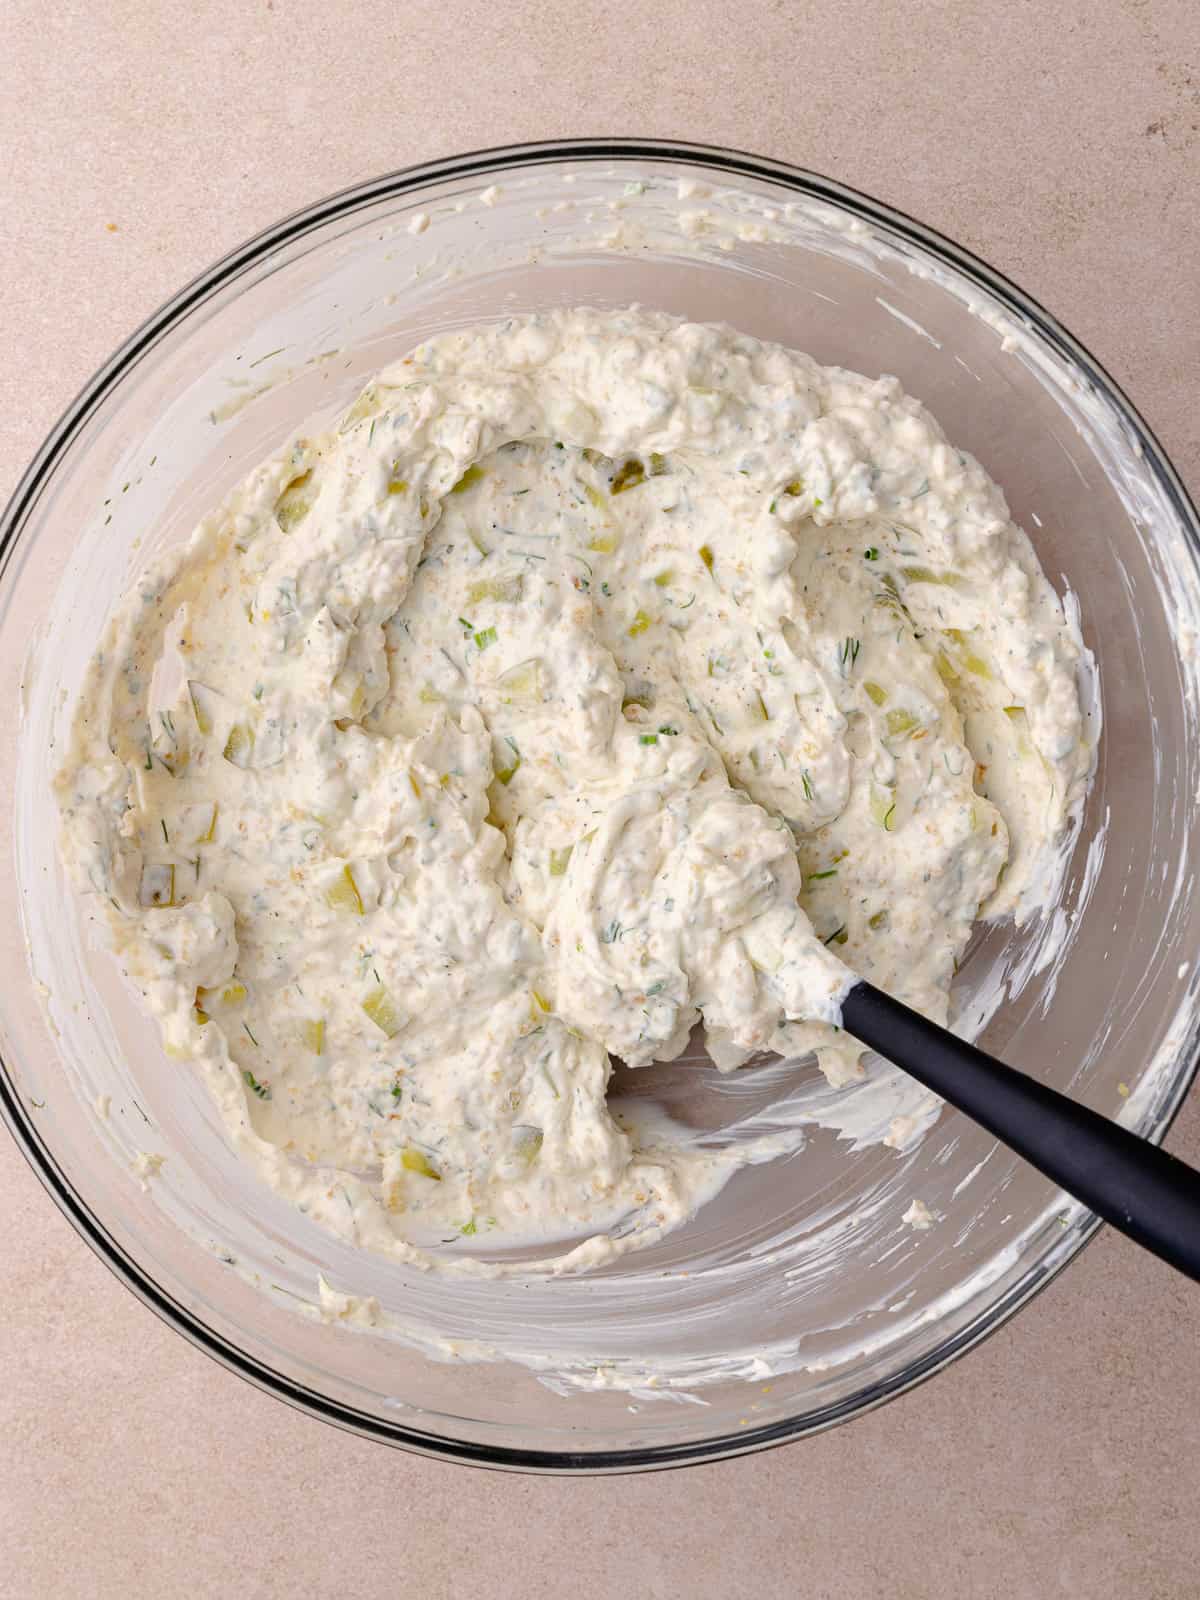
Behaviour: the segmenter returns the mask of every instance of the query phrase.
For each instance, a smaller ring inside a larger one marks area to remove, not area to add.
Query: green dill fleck
[[[864,559],[871,561],[875,561],[879,559],[879,547],[871,546],[864,551]]]
[[[616,942],[621,938],[624,931],[620,922],[615,919],[600,933],[601,943],[610,944]]]
[[[814,791],[810,775],[807,769],[802,774],[801,781],[805,799],[811,801],[814,797]]]
[[[464,1236],[471,1236],[476,1234],[478,1230],[476,1220],[473,1218],[466,1223],[461,1225],[459,1231]]]
[[[847,925],[843,924],[822,941],[827,946],[835,943],[841,945],[845,944],[848,939]]]
[[[861,643],[859,639],[848,636],[842,640],[839,650],[839,658],[844,675],[853,667],[857,660],[861,649]]]
[[[639,734],[639,745],[657,745],[658,739],[657,734],[649,733]]]
[[[160,819],[160,824],[164,839],[169,845],[169,836],[167,826],[164,819]]]
[[[817,872],[807,874],[809,881],[816,881],[831,878],[837,875],[837,868],[832,868]]]
[[[250,1069],[243,1069],[242,1077],[248,1088],[261,1100],[265,1101],[271,1099],[271,1090],[269,1084],[259,1081]]]
[[[474,624],[470,621],[460,616],[456,619],[462,628],[469,633],[474,632]]]
[[[259,1046],[259,1042],[255,1036],[247,1023],[243,1021],[242,1026],[253,1044],[257,1047]]]
[[[671,724],[663,724],[658,729],[658,733],[667,736],[677,736],[679,733],[679,729]]]

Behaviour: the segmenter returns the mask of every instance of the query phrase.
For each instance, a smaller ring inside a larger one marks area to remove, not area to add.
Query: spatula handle
[[[1200,1172],[1117,1124],[975,1048],[861,979],[848,993],[843,1004],[843,1027],[991,1132],[1057,1184],[1125,1234],[1195,1280],[1200,1281]]]

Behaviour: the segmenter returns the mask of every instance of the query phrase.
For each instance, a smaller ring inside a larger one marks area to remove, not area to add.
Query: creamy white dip
[[[634,1066],[677,1056],[699,1022],[717,1064],[732,1069],[755,1051],[817,1052],[833,1082],[853,1080],[861,1049],[838,1029],[840,1000],[857,972],[939,1021],[974,921],[1040,907],[1080,805],[1093,757],[1076,687],[1077,651],[1059,603],[995,484],[890,377],[871,380],[732,332],[647,313],[572,310],[441,336],[379,375],[329,432],[303,431],[252,474],[169,565],[146,574],[113,621],[81,700],[59,788],[67,859],[176,1056],[203,1070],[238,1150],[311,1217],[362,1246],[471,1272],[510,1270],[468,1255],[471,1239],[580,1240],[568,1253],[512,1270],[586,1267],[651,1239],[689,1215],[739,1165],[781,1152],[779,1137],[718,1152],[614,1120],[605,1104],[612,1055]]]

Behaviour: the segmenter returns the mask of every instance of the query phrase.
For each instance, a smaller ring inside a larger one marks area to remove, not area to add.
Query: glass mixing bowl
[[[231,1369],[312,1413],[378,1439],[465,1461],[545,1471],[619,1470],[735,1455],[846,1419],[917,1382],[996,1327],[1073,1257],[1095,1220],[961,1116],[947,1112],[917,1146],[897,1153],[876,1141],[904,1086],[882,1063],[867,1088],[832,1094],[808,1061],[759,1066],[721,1079],[701,1060],[622,1077],[621,1092],[651,1094],[712,1138],[791,1117],[811,1124],[807,1148],[785,1161],[744,1170],[681,1231],[595,1275],[535,1281],[442,1281],[349,1249],[260,1186],[231,1155],[199,1081],[165,1055],[62,875],[50,787],[76,691],[108,611],[146,560],[176,541],[301,420],[345,405],[371,373],[435,331],[557,304],[648,305],[737,327],[869,374],[894,373],[996,477],[1059,590],[1070,591],[1099,670],[1105,730],[1094,784],[1059,906],[1035,925],[984,929],[958,977],[957,1014],[987,1048],[1157,1140],[1196,1070],[1200,899],[1194,892],[1200,753],[1196,735],[1200,536],[1196,515],[1163,452],[1117,387],[1055,321],[991,269],[920,225],[833,183],[771,161],[700,147],[601,140],[498,150],[414,168],[330,198],[262,234],[179,293],[99,371],[44,444],[5,514],[0,582],[0,684],[21,713],[2,728],[7,769],[14,774],[13,846],[2,858],[0,1028],[5,1113],[30,1162],[81,1234],[147,1304]],[[354,1327],[353,1303],[317,1300],[318,1272],[338,1291],[379,1301],[379,1325]],[[168,1158],[145,1188],[130,1169],[139,1150]],[[902,1220],[914,1197],[939,1219],[920,1233]]]

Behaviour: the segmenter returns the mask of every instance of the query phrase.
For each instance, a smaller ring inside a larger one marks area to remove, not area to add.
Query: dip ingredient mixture
[[[82,699],[60,788],[68,860],[162,1029],[168,1051],[204,1070],[238,1149],[310,1216],[352,1241],[430,1266],[449,1237],[457,1270],[510,1270],[471,1254],[485,1239],[583,1241],[540,1267],[584,1267],[656,1237],[692,1212],[740,1164],[780,1153],[778,1138],[715,1153],[664,1128],[617,1124],[604,1101],[613,1055],[633,1067],[678,1056],[698,1023],[719,1066],[733,1068],[757,1051],[816,1052],[834,1083],[853,1080],[861,1050],[837,1029],[840,1000],[856,972],[938,1020],[975,921],[1039,907],[1081,801],[1092,759],[1076,688],[1076,651],[1060,605],[996,485],[890,377],[871,380],[719,328],[638,312],[567,311],[440,336],[379,375],[328,432],[304,430],[246,480],[170,563],[144,576],[113,622]]]

